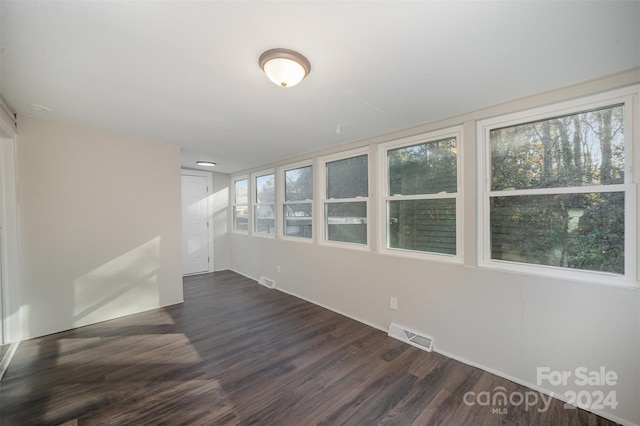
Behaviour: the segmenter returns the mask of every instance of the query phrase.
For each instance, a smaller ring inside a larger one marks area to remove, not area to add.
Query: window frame
[[[277,234],[278,222],[277,202],[278,193],[277,176],[274,169],[267,169],[257,172],[251,173],[251,195],[249,200],[251,216],[250,219],[250,235],[265,238],[275,238]],[[256,214],[256,208],[262,206],[273,206],[274,220],[274,229],[273,233],[256,232],[256,221],[258,218]],[[257,196],[258,188],[256,182],[257,178],[270,175],[273,175],[274,187],[274,199],[272,203],[259,203],[257,200]]]
[[[309,243],[314,243],[316,234],[315,230],[316,226],[315,191],[316,186],[315,177],[315,169],[313,160],[307,160],[285,165],[278,168],[277,177],[277,184],[280,189],[278,196],[278,211],[281,215],[278,228],[278,237],[281,239]],[[286,235],[286,217],[284,214],[284,209],[286,205],[303,205],[308,203],[311,207],[311,212],[312,232],[310,238]],[[312,167],[312,198],[298,201],[286,201],[286,172],[307,167]]]
[[[231,189],[230,193],[231,199],[231,232],[239,234],[248,235],[251,225],[251,219],[252,219],[250,203],[251,186],[249,177],[246,175],[239,175],[241,176],[236,176],[231,179]],[[236,198],[236,183],[243,180],[247,180],[247,201],[246,205],[247,209],[247,230],[240,230],[236,228],[236,223],[234,219],[235,212],[236,206],[245,206],[245,204],[238,204]]]
[[[379,250],[381,254],[460,264],[464,262],[463,254],[464,250],[463,243],[464,227],[464,201],[463,184],[464,180],[463,161],[463,126],[459,125],[396,140],[385,143],[379,145],[379,175],[378,186],[380,195],[379,200],[379,221],[378,226]],[[419,200],[425,199],[433,200],[438,199],[455,199],[456,207],[456,254],[450,254],[389,247],[389,238],[387,226],[388,222],[388,201]],[[446,193],[403,195],[391,195],[389,185],[388,152],[396,149],[423,144],[453,137],[456,137],[456,189],[456,193]]]
[[[348,150],[332,154],[319,158],[318,164],[319,188],[319,195],[318,221],[323,227],[317,226],[318,243],[324,246],[341,247],[355,250],[370,251],[371,247],[372,231],[373,226],[371,221],[372,213],[371,201],[372,195],[372,182],[371,175],[372,171],[371,162],[372,157],[370,147],[365,147]],[[327,175],[326,171],[327,163],[358,157],[363,155],[367,155],[367,188],[368,192],[366,197],[327,199]],[[351,202],[365,202],[365,206],[367,217],[366,244],[329,240],[328,237],[326,218],[326,205],[330,203],[348,203]]]
[[[629,88],[615,90],[549,105],[506,114],[478,121],[476,125],[477,137],[477,203],[478,207],[477,224],[477,262],[479,267],[556,278],[593,282],[601,284],[628,287],[638,287],[637,276],[637,186],[636,182],[637,178],[633,172],[637,162],[635,147],[638,143],[638,94],[640,86],[634,86]],[[505,260],[491,259],[490,198],[500,196],[514,196],[556,194],[595,193],[625,192],[624,216],[625,224],[625,273],[621,275],[609,272],[593,271],[546,265],[532,264]],[[491,157],[490,134],[491,130],[591,111],[624,103],[624,121],[625,181],[621,184],[529,189],[521,190],[491,190]]]

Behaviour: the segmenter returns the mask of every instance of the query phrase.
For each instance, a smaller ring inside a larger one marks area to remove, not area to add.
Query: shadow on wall
[[[214,266],[216,270],[224,270],[230,267],[230,258],[228,237],[229,231],[228,227],[229,201],[229,188],[226,186],[213,193],[210,197],[210,201],[213,228],[214,248]]]
[[[221,189],[210,196],[210,202],[212,214],[215,223],[220,225],[214,228],[214,237],[226,234],[227,232],[227,224],[229,189],[226,187]]]

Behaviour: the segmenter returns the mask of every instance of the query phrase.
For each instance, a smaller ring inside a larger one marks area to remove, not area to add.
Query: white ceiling
[[[422,124],[532,94],[583,81],[640,65],[640,1],[503,1],[334,1],[53,1],[1,0],[1,94],[16,112],[147,138],[183,147],[183,166],[193,167],[196,159],[217,161],[217,171],[229,173],[307,152]],[[311,74],[295,88],[281,89],[270,82],[257,65],[261,52],[278,46],[298,50],[311,61]],[[30,104],[42,104],[52,109],[47,114],[33,110]]]

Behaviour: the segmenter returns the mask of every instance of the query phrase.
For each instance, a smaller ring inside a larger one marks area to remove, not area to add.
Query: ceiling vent
[[[433,339],[423,334],[413,331],[394,323],[391,323],[389,328],[388,335],[398,340],[402,341],[418,348],[426,351],[431,352],[433,348]]]

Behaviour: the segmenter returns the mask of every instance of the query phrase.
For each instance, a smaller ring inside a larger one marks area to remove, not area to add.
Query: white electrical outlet
[[[281,266],[279,265],[277,265],[277,273],[281,273]]]
[[[396,311],[398,310],[398,299],[394,297],[390,297],[390,309]]]

